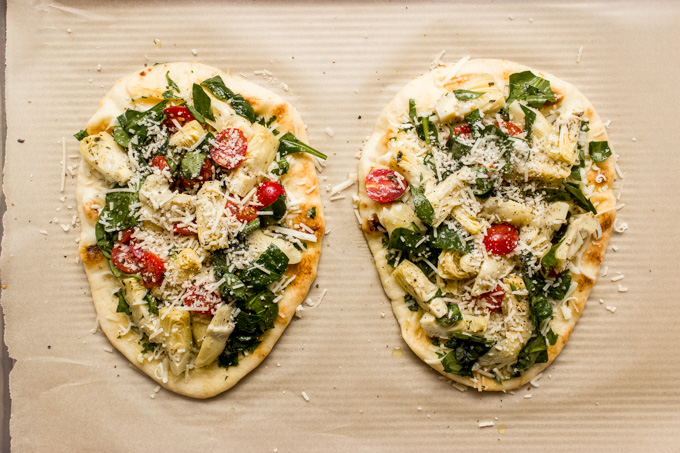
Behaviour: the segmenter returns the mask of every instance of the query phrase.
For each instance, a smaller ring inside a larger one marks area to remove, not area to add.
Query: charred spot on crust
[[[93,222],[96,222],[98,218],[100,210],[98,203],[92,201],[84,204],[83,207],[84,213],[87,219]]]
[[[86,266],[93,266],[98,264],[105,258],[97,245],[92,245],[88,246],[81,247],[79,253],[81,259]]]
[[[364,230],[369,233],[381,232],[382,226],[376,214],[372,214],[365,222],[364,226]]]
[[[602,231],[606,231],[611,229],[613,227],[614,217],[615,216],[611,215],[611,211],[602,215],[601,217],[600,223]]]
[[[146,73],[145,71],[141,71],[140,74],[141,77],[143,77],[147,74]]]

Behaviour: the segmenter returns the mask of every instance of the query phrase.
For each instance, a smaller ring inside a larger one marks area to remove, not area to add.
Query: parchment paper
[[[16,363],[10,375],[12,451],[445,451],[456,450],[601,451],[673,451],[680,439],[680,362],[676,346],[680,335],[678,209],[680,187],[677,126],[680,8],[672,2],[534,3],[463,2],[449,3],[403,2],[108,2],[35,0],[8,2],[6,90],[7,136],[4,178],[5,212],[1,262],[6,345]],[[405,347],[352,210],[353,185],[335,202],[324,189],[328,229],[317,281],[309,296],[314,302],[328,289],[321,304],[293,322],[266,361],[232,390],[208,401],[194,401],[160,389],[113,350],[97,326],[83,267],[77,260],[73,166],[79,163],[75,133],[82,128],[116,78],[155,62],[194,60],[229,69],[276,91],[293,103],[305,119],[312,144],[330,156],[320,184],[334,186],[356,171],[356,156],[384,104],[411,78],[423,72],[443,49],[445,62],[465,56],[507,58],[552,73],[578,86],[609,124],[609,135],[625,177],[617,225],[628,224],[628,231],[614,235],[597,284],[568,345],[538,383],[510,394],[461,393],[419,360]],[[61,192],[62,136],[67,149],[65,190]]]

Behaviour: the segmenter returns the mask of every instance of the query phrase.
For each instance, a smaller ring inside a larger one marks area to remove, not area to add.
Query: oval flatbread
[[[406,344],[428,365],[452,380],[482,390],[496,391],[514,389],[528,382],[549,365],[565,345],[583,309],[603,259],[615,218],[615,199],[612,192],[615,165],[605,128],[591,104],[575,87],[551,75],[509,61],[485,59],[440,66],[410,81],[382,111],[373,134],[364,147],[359,167],[359,209],[362,227]]]
[[[169,63],[146,68],[117,81],[83,131],[77,134],[82,156],[77,183],[77,201],[82,224],[79,250],[89,281],[99,322],[110,342],[139,369],[168,390],[195,398],[208,398],[229,389],[264,360],[293,317],[315,277],[324,229],[324,219],[313,158],[325,156],[308,145],[304,125],[296,110],[276,94],[229,73],[199,63]]]

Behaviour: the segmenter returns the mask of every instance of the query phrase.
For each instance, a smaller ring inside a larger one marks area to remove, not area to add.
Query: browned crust
[[[446,373],[433,350],[431,342],[420,326],[420,313],[412,313],[403,305],[403,291],[393,279],[382,246],[382,233],[376,232],[373,219],[379,206],[366,196],[363,182],[368,171],[375,166],[382,166],[376,160],[387,152],[387,142],[392,133],[390,119],[406,108],[409,96],[415,98],[418,104],[418,94],[427,93],[427,105],[444,92],[436,89],[433,81],[451,69],[454,65],[443,65],[438,68],[415,78],[402,89],[381,113],[372,136],[364,148],[359,166],[359,209],[362,222],[362,230],[372,252],[385,291],[392,302],[393,311],[400,325],[403,338],[412,350],[433,368],[451,380],[480,390],[491,391],[513,390],[527,383],[552,363],[567,342],[584,308],[588,297],[595,283],[612,232],[615,216],[615,200],[612,189],[615,173],[613,157],[598,165],[607,180],[601,183],[595,183],[596,172],[591,170],[586,173],[587,181],[604,192],[596,192],[590,199],[598,206],[598,218],[602,231],[601,237],[589,243],[582,255],[581,268],[587,275],[572,275],[573,281],[579,285],[572,295],[571,306],[576,308],[571,318],[566,321],[558,310],[553,320],[553,328],[559,335],[558,341],[548,349],[549,358],[547,363],[538,364],[526,371],[519,377],[504,381],[501,385],[490,379],[482,378],[476,382],[469,378]],[[531,69],[525,66],[505,60],[471,60],[459,70],[459,75],[442,85],[447,91],[451,91],[465,81],[471,73],[490,73],[503,76],[506,82],[510,74]],[[585,116],[590,119],[589,139],[609,140],[601,120],[588,100],[572,85],[544,72],[532,70],[536,74],[551,81],[553,90],[563,96],[578,96],[586,109]]]
[[[189,380],[169,374],[167,383],[154,374],[159,362],[155,361],[140,363],[137,358],[142,350],[134,331],[121,336],[120,331],[128,324],[124,315],[116,313],[117,301],[113,295],[121,283],[111,274],[106,261],[96,245],[94,230],[98,214],[97,206],[103,202],[100,192],[107,187],[82,158],[78,175],[77,198],[79,212],[82,220],[79,253],[84,263],[100,325],[111,343],[133,364],[162,386],[177,393],[194,398],[209,398],[229,389],[264,360],[293,317],[296,308],[303,300],[316,276],[325,224],[314,164],[309,156],[297,154],[292,157],[289,173],[281,181],[286,190],[300,200],[301,211],[305,213],[314,205],[317,213],[316,219],[302,218],[298,219],[315,231],[317,242],[311,244],[303,253],[301,263],[287,267],[286,276],[296,275],[295,280],[287,287],[279,304],[279,313],[274,326],[261,337],[262,342],[253,353],[239,359],[239,365],[226,370],[214,364],[191,372]],[[233,91],[241,94],[250,101],[257,113],[267,115],[277,114],[278,129],[283,133],[291,131],[301,140],[307,142],[304,124],[296,110],[276,94],[227,72],[197,63],[171,63],[147,68],[119,80],[100,103],[100,107],[88,124],[87,129],[90,134],[111,129],[113,119],[127,108],[146,109],[160,101],[166,84],[165,73],[170,70],[174,81],[180,86],[182,96],[191,92],[191,85],[219,74]],[[305,192],[315,186],[309,194]]]

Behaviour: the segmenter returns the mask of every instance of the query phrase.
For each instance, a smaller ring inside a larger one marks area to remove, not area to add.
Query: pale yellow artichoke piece
[[[145,179],[139,191],[139,196],[142,206],[153,211],[156,211],[164,209],[166,205],[173,197],[173,193],[170,189],[169,181],[164,176],[156,174],[150,174]]]
[[[474,315],[462,313],[463,319],[457,322],[449,323],[438,319],[430,313],[425,313],[421,318],[420,323],[426,335],[432,338],[436,337],[441,338],[450,338],[453,333],[458,333],[481,334],[486,330],[489,322],[489,315]]]
[[[493,113],[501,109],[505,104],[505,99],[494,77],[490,74],[472,75],[469,80],[458,87],[460,89],[485,93],[476,99],[464,100],[457,99],[453,91],[445,94],[438,100],[435,106],[435,111],[441,123],[449,123],[463,120],[467,115],[476,109],[479,109],[483,116],[489,113]]]
[[[208,365],[216,359],[224,349],[227,341],[234,329],[234,324],[231,318],[232,310],[232,305],[222,305],[217,310],[208,327],[197,357],[195,361],[196,368],[200,368]]]
[[[473,264],[470,259],[470,255],[454,250],[443,250],[438,259],[438,269],[441,276],[446,279],[463,279],[472,277],[477,274],[479,267]]]
[[[511,257],[488,255],[483,261],[471,292],[474,297],[491,291],[495,289],[501,279],[509,274],[514,267],[515,262]]]
[[[510,121],[518,126],[523,130],[525,129],[525,114],[521,107],[519,102],[515,100],[508,106],[508,110]]]
[[[245,158],[237,168],[233,171],[229,185],[230,191],[244,198],[249,193],[251,189],[258,185],[268,171],[270,166],[275,159],[279,144],[278,139],[265,127],[255,122],[252,126],[252,135],[248,140],[247,149]]]
[[[160,324],[157,316],[150,313],[147,301],[143,300],[147,293],[147,291],[140,280],[135,278],[126,278],[122,280],[125,290],[125,297],[131,312],[131,316],[134,323],[148,336],[152,342],[156,342],[160,341],[156,336],[159,330]]]
[[[472,214],[466,209],[462,206],[455,206],[452,211],[453,218],[459,222],[463,228],[471,234],[476,234],[480,232],[482,228],[482,223],[478,220],[476,216]]]
[[[417,266],[408,260],[403,260],[393,272],[392,275],[402,288],[413,297],[422,309],[433,314],[438,318],[445,316],[448,310],[446,304],[442,298],[437,296],[438,289]]]
[[[403,175],[408,182],[419,187],[421,186],[428,187],[435,182],[435,175],[428,167],[424,165],[422,160],[419,156],[421,152],[420,145],[409,139],[405,132],[398,132],[394,143],[389,145],[392,150],[393,148],[392,157],[388,166]]]
[[[573,217],[570,222],[566,232],[555,252],[555,256],[558,261],[557,269],[561,271],[565,269],[568,261],[578,254],[587,242],[587,239],[593,235],[597,229],[598,225],[598,221],[592,213],[588,212]]]
[[[537,114],[532,125],[532,141],[535,146],[541,140],[546,140],[550,135],[554,133],[553,126],[545,117],[539,110],[531,109]]]
[[[214,250],[226,247],[231,237],[235,232],[238,227],[231,224],[229,220],[225,215],[225,196],[221,189],[220,181],[207,181],[197,193],[196,208],[196,220],[198,237],[201,244],[206,250]]]
[[[177,256],[175,260],[175,265],[181,269],[195,273],[201,270],[202,266],[201,260],[199,256],[193,249],[189,248],[184,248]]]
[[[189,312],[185,310],[180,310],[174,307],[164,307],[160,309],[161,326],[164,334],[164,345],[167,356],[170,362],[170,369],[173,374],[180,375],[185,371],[191,355],[192,341],[191,318]]]
[[[408,204],[401,202],[394,202],[389,205],[385,206],[378,211],[378,218],[381,224],[387,231],[390,236],[396,228],[410,228],[413,223],[417,225],[420,230],[424,231],[425,227],[421,221],[417,216],[413,208]]]
[[[581,124],[581,118],[584,113],[582,109],[572,109],[567,113],[562,115],[562,123],[559,127],[559,135],[557,146],[553,147],[548,150],[549,155],[554,159],[565,163],[571,166],[575,164],[577,156],[577,147]]]
[[[490,197],[482,203],[482,214],[489,216],[496,216],[502,222],[506,222],[518,227],[530,224],[536,217],[533,213],[533,209],[522,203],[511,200],[504,200],[498,197]]]
[[[212,319],[212,316],[207,314],[201,313],[191,312],[191,321],[192,333],[193,339],[195,344],[200,348],[206,335],[208,327]]]
[[[169,142],[169,146],[174,147],[190,148],[194,145],[199,142],[199,140],[205,136],[206,131],[198,121],[194,120],[187,123],[170,137]]]
[[[227,103],[214,97],[212,94],[208,94],[211,98],[211,111],[216,121],[206,120],[218,133],[227,128],[238,128],[245,134],[246,138],[250,138],[253,133],[250,122],[246,119],[236,114],[232,107]]]
[[[529,178],[547,182],[559,182],[567,178],[571,175],[571,168],[568,164],[561,162],[556,162],[549,157],[545,151],[538,150],[532,153],[532,156],[528,166],[528,174]]]
[[[457,206],[460,206],[466,193],[463,189],[469,179],[469,174],[470,170],[465,166],[456,172],[450,175],[443,181],[437,185],[431,188],[426,188],[425,195],[430,202],[434,210],[433,223],[435,227],[441,224]]]
[[[118,145],[113,138],[108,132],[103,131],[98,134],[89,136],[80,141],[79,150],[86,162],[100,173],[109,182],[125,185],[131,179],[134,174],[129,158],[125,149]]]
[[[276,245],[289,259],[288,264],[299,264],[302,258],[302,253],[291,244],[291,243],[284,239],[270,236],[264,233],[260,230],[256,230],[247,237],[249,249],[258,255],[262,253],[272,244]]]

